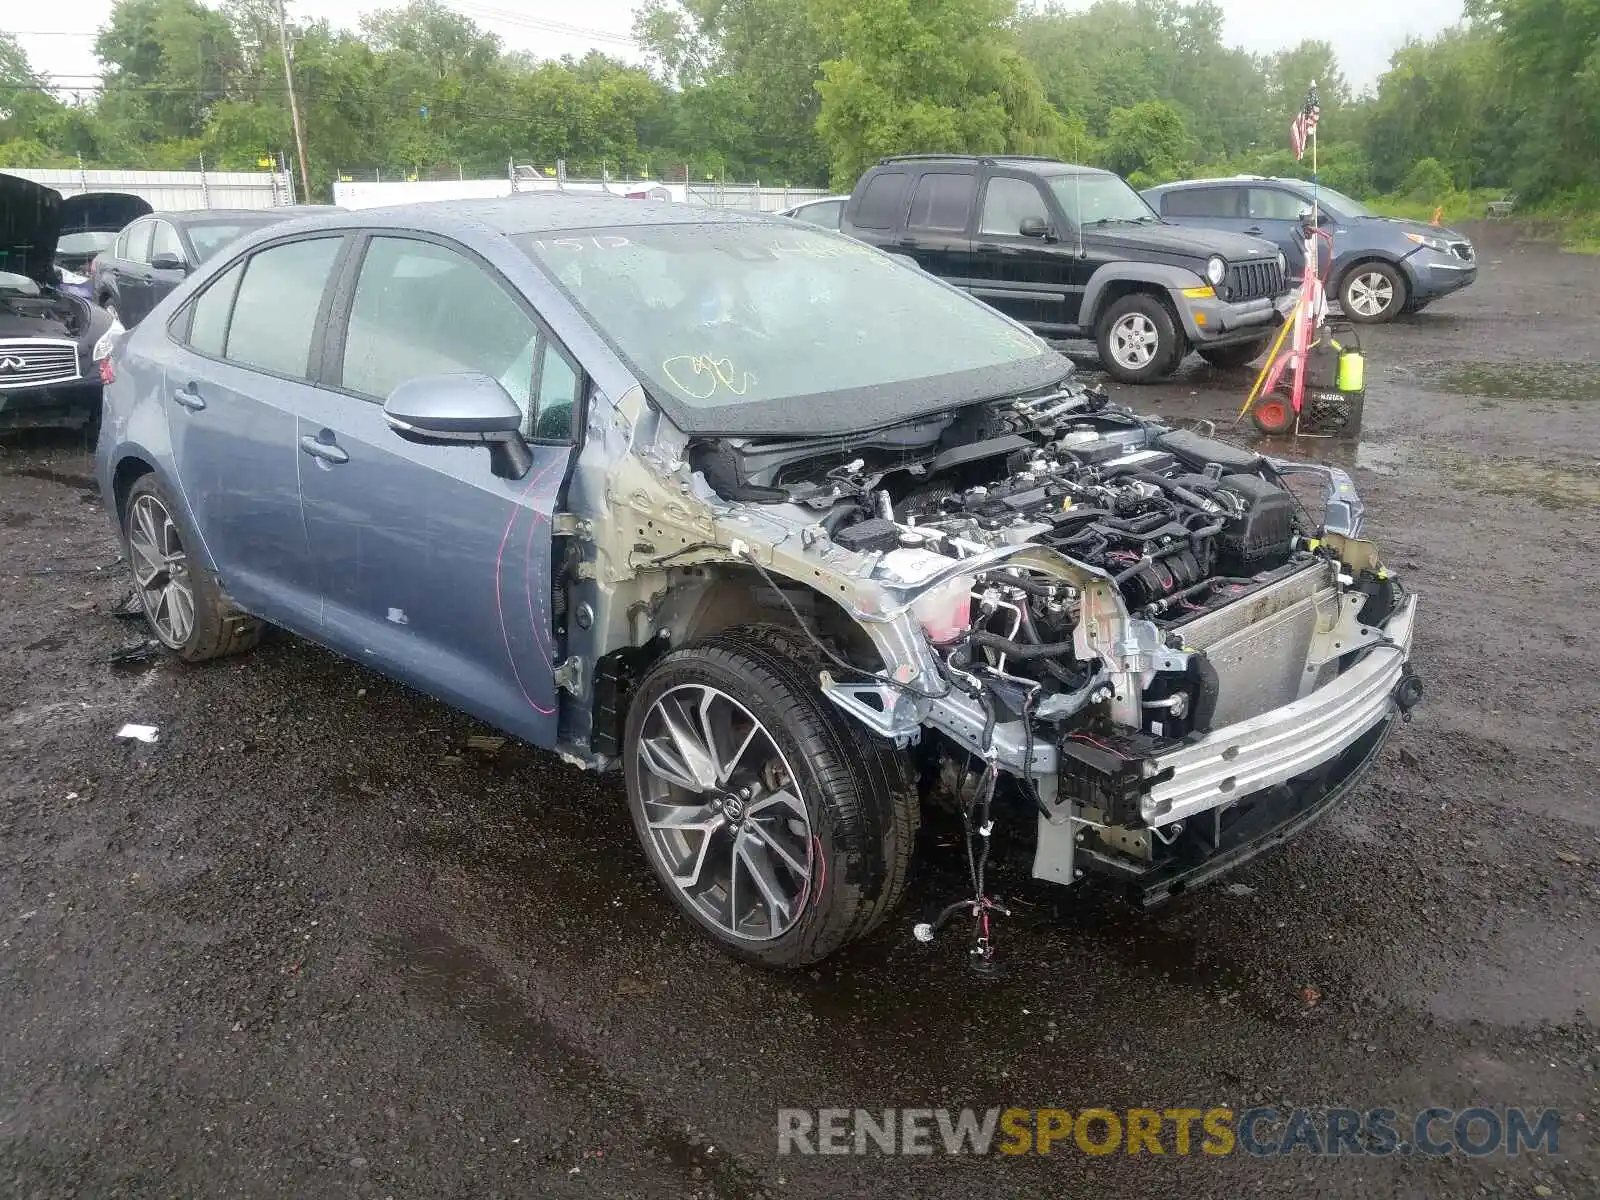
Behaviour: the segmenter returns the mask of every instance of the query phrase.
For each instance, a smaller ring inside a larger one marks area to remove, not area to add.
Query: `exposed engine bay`
[[[742,500],[797,503],[817,512],[817,527],[835,546],[876,559],[875,575],[907,582],[1007,547],[1041,545],[1110,579],[1129,615],[1149,623],[1164,645],[1183,647],[1186,627],[1306,569],[1338,561],[1315,536],[1320,528],[1287,483],[1305,465],[1280,463],[1213,438],[1151,422],[1108,402],[1103,392],[1076,389],[968,410],[953,419],[903,426],[844,448],[829,440],[771,443],[724,440],[696,447],[692,460],[718,494]],[[1102,665],[1073,638],[1081,617],[1078,588],[1012,565],[953,580],[918,597],[914,609],[924,632],[957,677],[983,674],[1044,699],[1054,692],[1083,690]],[[1195,678],[1183,689],[1143,698],[1150,714],[1136,723],[1143,732],[1170,738],[1204,727],[1216,683]],[[1400,592],[1388,575],[1374,568],[1349,581],[1370,595],[1361,616],[1373,625],[1388,615]],[[1341,471],[1317,467],[1354,503],[1349,532],[1359,523],[1359,504]]]
[[[15,336],[52,336],[77,340],[87,333],[91,316],[89,304],[81,299],[43,288],[28,277],[0,272],[0,337]]]
[[[1070,883],[1089,868],[1130,881],[1150,902],[1185,888],[1202,862],[1238,857],[1251,840],[1321,810],[1376,752],[1391,716],[1420,700],[1420,686],[1405,664],[1412,602],[1360,534],[1361,502],[1342,470],[1276,458],[1141,417],[1108,401],[1103,391],[1073,387],[972,408],[847,439],[710,439],[687,446],[688,465],[736,513],[801,513],[803,560],[862,583],[853,615],[872,633],[889,671],[837,670],[823,676],[823,694],[877,733],[930,753],[922,731],[935,728],[939,771],[973,830],[988,828],[999,781],[1038,816],[1035,876]],[[1326,745],[1307,733],[1325,718],[1339,727]],[[769,585],[783,586],[752,557]]]

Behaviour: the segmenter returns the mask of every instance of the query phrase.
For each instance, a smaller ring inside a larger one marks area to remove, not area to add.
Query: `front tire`
[[[1385,262],[1361,263],[1350,269],[1341,280],[1339,294],[1341,308],[1348,319],[1357,324],[1380,324],[1392,321],[1407,307],[1408,289],[1405,279],[1397,268]]]
[[[145,474],[132,484],[125,503],[122,532],[135,587],[152,633],[161,643],[183,660],[195,663],[244,652],[261,641],[262,624],[232,607],[223,595],[211,570],[189,555],[187,547],[194,544],[177,506],[154,474]]]
[[[1157,298],[1145,293],[1131,293],[1112,303],[1097,324],[1096,340],[1103,369],[1114,379],[1126,383],[1146,383],[1165,377],[1174,371],[1186,351],[1185,341],[1172,312]]]
[[[1266,351],[1273,341],[1271,335],[1251,341],[1211,347],[1201,346],[1197,348],[1197,353],[1209,364],[1220,369],[1237,369],[1248,365],[1258,358]]]
[[[876,926],[900,897],[908,876],[917,821],[917,796],[902,755],[857,727],[820,695],[808,653],[785,631],[757,627],[735,630],[664,656],[646,675],[630,704],[624,746],[626,789],[635,827],[653,869],[679,909],[725,951],[751,962],[774,968],[794,968],[818,961]]]

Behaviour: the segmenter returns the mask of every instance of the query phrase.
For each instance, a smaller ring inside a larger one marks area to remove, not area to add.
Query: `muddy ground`
[[[107,660],[141,631],[111,614],[126,590],[114,540],[92,493],[89,455],[70,437],[11,437],[0,452],[0,1193],[18,1196],[273,1195],[302,1197],[1043,1195],[1596,1196],[1600,995],[1600,644],[1595,631],[1600,566],[1600,263],[1484,232],[1478,285],[1366,340],[1370,393],[1360,445],[1309,444],[1351,465],[1390,558],[1423,598],[1415,656],[1430,698],[1356,795],[1312,834],[1217,886],[1143,916],[1098,893],[1003,884],[1023,901],[999,934],[1007,977],[986,983],[963,969],[960,940],[918,946],[909,925],[955,897],[956,851],[934,838],[905,908],[866,943],[797,978],[737,966],[695,937],[650,880],[616,785],[514,744],[492,754],[466,745],[475,723],[312,646],[281,636],[247,658],[198,669]],[[1397,1108],[1517,1104],[1563,1110],[1559,1152],[1510,1159],[1087,1157],[1069,1148],[1044,1159],[778,1158],[777,1108],[975,1105],[1242,1108],[1260,1104]],[[1192,363],[1172,385],[1119,395],[1175,417],[1230,414],[1249,378]],[[158,745],[113,740],[126,720],[159,726]]]

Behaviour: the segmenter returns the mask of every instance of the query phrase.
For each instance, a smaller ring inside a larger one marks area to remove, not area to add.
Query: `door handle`
[[[1244,232],[1249,235],[1261,235],[1263,231],[1261,227],[1258,225],[1247,228]]]
[[[313,436],[307,435],[300,438],[300,444],[302,451],[322,461],[332,464],[348,463],[349,455],[335,443],[322,441]]]
[[[175,389],[172,394],[172,399],[181,406],[194,411],[200,411],[206,409],[206,402],[195,389],[194,385],[190,384],[183,388]]]
[[[997,243],[978,243],[975,247],[976,250],[986,252],[998,252],[1003,248]]]

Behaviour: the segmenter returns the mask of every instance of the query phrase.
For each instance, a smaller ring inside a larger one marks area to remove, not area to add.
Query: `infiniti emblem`
[[[20,371],[27,367],[27,359],[11,356],[0,358],[0,372],[10,373]]]

